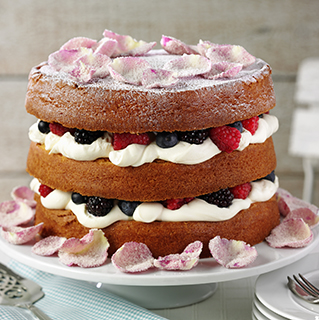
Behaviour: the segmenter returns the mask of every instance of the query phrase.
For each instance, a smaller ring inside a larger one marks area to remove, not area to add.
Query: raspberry
[[[190,197],[188,198],[183,198],[169,199],[162,202],[163,206],[170,210],[174,210],[178,209],[185,204],[186,204],[193,200],[195,198]]]
[[[62,136],[67,132],[73,133],[75,131],[72,129],[67,128],[62,125],[58,123],[50,123],[49,125],[50,131],[54,134],[59,135],[57,136]]]
[[[234,196],[234,198],[241,199],[246,199],[248,196],[252,188],[251,184],[249,183],[246,183],[239,185],[229,189]]]
[[[258,116],[254,116],[254,117],[242,121],[243,126],[246,130],[250,131],[250,132],[253,136],[254,134],[258,128],[258,124],[259,118]]]
[[[198,130],[183,132],[178,132],[178,137],[180,141],[184,141],[189,143],[192,144],[202,144],[206,139],[209,135],[209,129],[204,129],[202,130]]]
[[[136,144],[147,145],[151,143],[151,138],[149,134],[147,133],[138,134],[124,133],[114,133],[113,136],[113,142],[112,140],[114,150],[120,150],[126,148],[128,145],[136,143]]]
[[[108,214],[110,212],[114,205],[113,200],[99,197],[91,196],[93,197],[89,197],[87,202],[86,205],[87,209],[89,213],[95,216],[104,216]]]
[[[220,126],[222,127],[212,128],[210,131],[210,137],[211,139],[216,145],[220,150],[229,153],[238,148],[240,142],[241,136],[241,134],[238,129],[228,126]]]
[[[232,194],[228,188],[224,189],[222,189],[216,192],[211,193],[198,197],[201,199],[202,199],[211,204],[217,205],[219,207],[229,207],[232,203],[232,201],[234,198],[233,194]]]
[[[45,198],[47,195],[51,193],[54,189],[53,189],[48,186],[41,184],[39,188],[39,192],[41,196]]]
[[[74,138],[77,143],[82,144],[90,144],[94,142],[96,140],[103,135],[103,131],[89,131],[82,129],[76,129],[74,133]]]

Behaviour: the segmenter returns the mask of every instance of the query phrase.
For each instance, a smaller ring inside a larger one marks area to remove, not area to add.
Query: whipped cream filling
[[[132,217],[125,215],[116,204],[107,215],[102,217],[97,217],[89,213],[86,209],[86,204],[81,204],[77,205],[71,199],[72,192],[64,192],[55,189],[48,195],[45,198],[41,196],[41,202],[43,206],[49,209],[67,209],[72,211],[76,216],[79,222],[84,226],[88,228],[97,228],[101,229],[106,227],[117,221],[124,220],[134,220],[146,223],[150,223],[154,221],[222,221],[230,219],[243,209],[248,209],[253,202],[263,202],[269,200],[276,192],[278,188],[278,178],[276,177],[274,182],[264,179],[257,181],[251,183],[252,189],[249,195],[246,199],[234,199],[231,205],[227,208],[221,208],[215,205],[208,203],[204,200],[196,198],[187,204],[176,210],[170,210],[164,207],[161,203],[155,202],[148,202],[142,203],[136,208]],[[40,183],[36,178],[31,181],[30,187],[33,191],[39,194],[39,189]]]
[[[192,144],[181,141],[172,148],[161,148],[157,146],[155,141],[148,145],[132,144],[121,150],[114,150],[111,143],[111,136],[107,133],[89,145],[81,144],[75,142],[74,137],[68,132],[61,137],[52,133],[44,134],[39,131],[37,122],[29,128],[29,137],[31,141],[44,145],[46,150],[53,154],[58,153],[68,158],[79,161],[92,161],[101,158],[108,158],[114,165],[122,167],[132,166],[136,167],[144,164],[153,162],[155,159],[159,159],[175,163],[191,165],[201,163],[213,157],[221,152],[209,137],[201,145]],[[240,144],[237,150],[242,151],[250,144],[257,143],[262,143],[274,133],[278,130],[279,125],[278,120],[274,115],[264,114],[263,118],[259,118],[259,125],[257,130],[254,135],[244,129],[241,135],[241,139]]]

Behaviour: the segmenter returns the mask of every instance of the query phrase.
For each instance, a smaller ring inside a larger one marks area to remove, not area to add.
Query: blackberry
[[[76,204],[79,204],[86,203],[88,199],[87,198],[86,196],[83,196],[79,193],[73,192],[71,196],[72,201]]]
[[[231,192],[227,187],[226,189],[222,189],[216,192],[211,193],[198,197],[201,199],[202,199],[211,204],[217,205],[219,207],[229,207],[232,203],[232,201],[234,198],[233,194]]]
[[[176,132],[171,132],[173,133],[167,132],[161,132],[156,135],[156,144],[161,148],[170,148],[174,146],[179,142],[178,137]]]
[[[108,214],[111,210],[112,209],[114,204],[112,199],[106,199],[106,198],[91,196],[93,197],[88,197],[88,200],[86,204],[87,209],[89,213],[95,216],[104,216]]]
[[[178,132],[178,138],[180,141],[184,141],[189,143],[192,144],[202,144],[206,139],[209,135],[209,129],[201,129],[203,130],[198,130],[183,132]]]
[[[49,123],[41,120],[41,121],[38,122],[38,129],[41,133],[46,134],[48,134],[50,131]]]
[[[121,200],[118,202],[118,206],[123,213],[128,216],[133,216],[134,212],[136,208],[140,203],[141,202],[135,201],[127,201]]]
[[[76,129],[74,133],[74,138],[77,143],[82,144],[90,144],[96,140],[103,135],[103,131],[89,131],[82,129]]]
[[[241,121],[238,121],[231,124],[228,124],[228,126],[236,128],[241,134],[243,131],[243,126]]]

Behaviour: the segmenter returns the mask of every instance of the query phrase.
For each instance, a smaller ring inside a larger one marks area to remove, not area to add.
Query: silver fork
[[[317,304],[319,303],[319,289],[317,288],[303,276],[300,273],[298,274],[299,278],[297,276],[293,275],[294,280],[292,280],[288,275],[288,288],[296,295],[302,299],[310,303]]]

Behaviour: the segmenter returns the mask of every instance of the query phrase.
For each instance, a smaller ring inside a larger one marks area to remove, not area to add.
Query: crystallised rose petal
[[[164,50],[171,54],[177,55],[190,54],[196,54],[198,53],[196,49],[196,47],[188,45],[177,39],[163,35],[162,36],[160,43]]]
[[[102,231],[95,229],[91,229],[84,237],[80,239],[74,238],[69,239],[64,242],[61,248],[58,252],[59,260],[64,264],[68,266],[77,265],[84,268],[92,267],[96,267],[102,265],[106,261],[107,257],[107,251],[109,247],[109,244]]]
[[[142,82],[143,74],[146,69],[150,68],[150,64],[145,60],[141,58],[133,57],[120,57],[122,58],[117,58],[113,60],[113,62],[109,64],[109,70],[112,77],[116,80],[136,85],[140,85]]]
[[[50,236],[41,240],[34,244],[32,248],[32,252],[38,255],[44,256],[48,256],[52,255],[60,250],[67,238],[63,237],[54,236]]]
[[[211,253],[213,257],[218,263],[227,268],[242,268],[247,266],[255,260],[257,256],[257,250],[249,245],[242,241],[234,240],[230,240],[217,236],[209,241],[209,248]]]
[[[212,66],[211,70],[207,73],[203,74],[203,78],[204,77],[208,79],[231,78],[238,74],[242,69],[243,65],[238,63],[231,63],[225,61],[212,64]]]
[[[199,55],[192,54],[190,55],[184,55],[181,57],[168,61],[162,68],[169,71],[174,72],[176,77],[189,77],[198,75],[206,73],[211,70],[211,62],[206,58]]]
[[[199,52],[199,54],[206,57],[207,50],[212,47],[218,46],[218,44],[213,43],[209,41],[206,41],[200,40],[196,47],[198,52]]]
[[[73,63],[82,56],[87,53],[87,50],[78,50],[74,49],[76,50],[61,50],[53,53],[49,55],[48,59],[48,63],[54,70],[62,72],[68,72],[72,70],[74,68]]]
[[[285,219],[276,227],[272,230],[270,235],[265,239],[271,247],[277,248],[288,247],[292,247],[297,248],[307,246],[311,242],[313,238],[313,234],[309,226],[305,222],[302,218],[293,218],[289,219]]]
[[[25,186],[19,186],[14,188],[13,189],[11,192],[11,196],[14,200],[19,201],[21,201],[25,203],[32,208],[33,208],[36,206],[36,202],[34,199],[34,194],[36,193],[29,188]]]
[[[127,242],[114,253],[111,259],[114,266],[123,272],[132,273],[141,272],[147,270],[153,266],[154,259],[151,252],[147,246],[143,243],[131,242]]]
[[[318,215],[319,211],[318,207],[305,201],[295,197],[292,195],[287,191],[279,187],[276,193],[278,205],[280,213],[284,216],[286,216],[292,211],[299,208],[307,208],[311,210],[314,214]]]
[[[60,50],[69,50],[80,49],[81,47],[90,48],[96,45],[97,41],[89,38],[83,37],[76,37],[69,40],[63,45],[61,46]]]
[[[88,54],[81,57],[75,62],[75,68],[69,73],[73,76],[82,82],[87,82],[94,78],[104,78],[109,75],[109,70],[108,66],[111,62],[111,60],[108,56],[101,54],[97,54]]]
[[[2,229],[1,234],[4,239],[10,243],[15,244],[17,245],[26,243],[32,240],[42,229],[44,224],[42,223],[41,223],[34,226],[26,227],[2,227]]]
[[[311,228],[315,227],[319,222],[319,216],[314,213],[313,211],[308,208],[298,208],[293,210],[289,213],[288,214],[285,219],[298,218],[302,218],[308,225]]]
[[[206,57],[210,59],[213,63],[217,63],[223,61],[231,62],[235,63],[239,63],[243,64],[244,67],[248,66],[254,63],[256,59],[256,58],[247,52],[242,46],[234,45],[217,45],[209,48],[206,53]]]
[[[155,69],[148,68],[143,72],[142,81],[142,85],[146,88],[167,87],[169,87],[175,85],[179,80],[179,79],[175,77],[173,72],[165,70],[159,69],[155,70]]]
[[[105,30],[103,33],[104,37],[105,37],[116,40],[117,42],[117,46],[114,51],[112,55],[112,57],[116,57],[121,55],[140,56],[145,54],[151,50],[156,44],[156,42],[152,42],[148,43],[142,40],[138,41],[132,38],[131,36],[127,35],[120,35],[109,30]]]
[[[97,53],[106,55],[109,57],[111,57],[115,50],[117,46],[117,41],[112,39],[106,38],[102,38],[104,39],[101,39],[93,49],[94,49],[94,53],[97,54]]]
[[[5,201],[0,204],[0,226],[5,227],[10,227],[28,223],[29,222],[33,219],[34,215],[34,211],[29,205],[24,202],[20,201],[13,200],[9,201]]]
[[[195,241],[187,246],[181,254],[171,254],[154,260],[154,266],[160,269],[169,270],[189,270],[195,267],[198,263],[200,254],[202,250],[203,244],[199,241]]]

